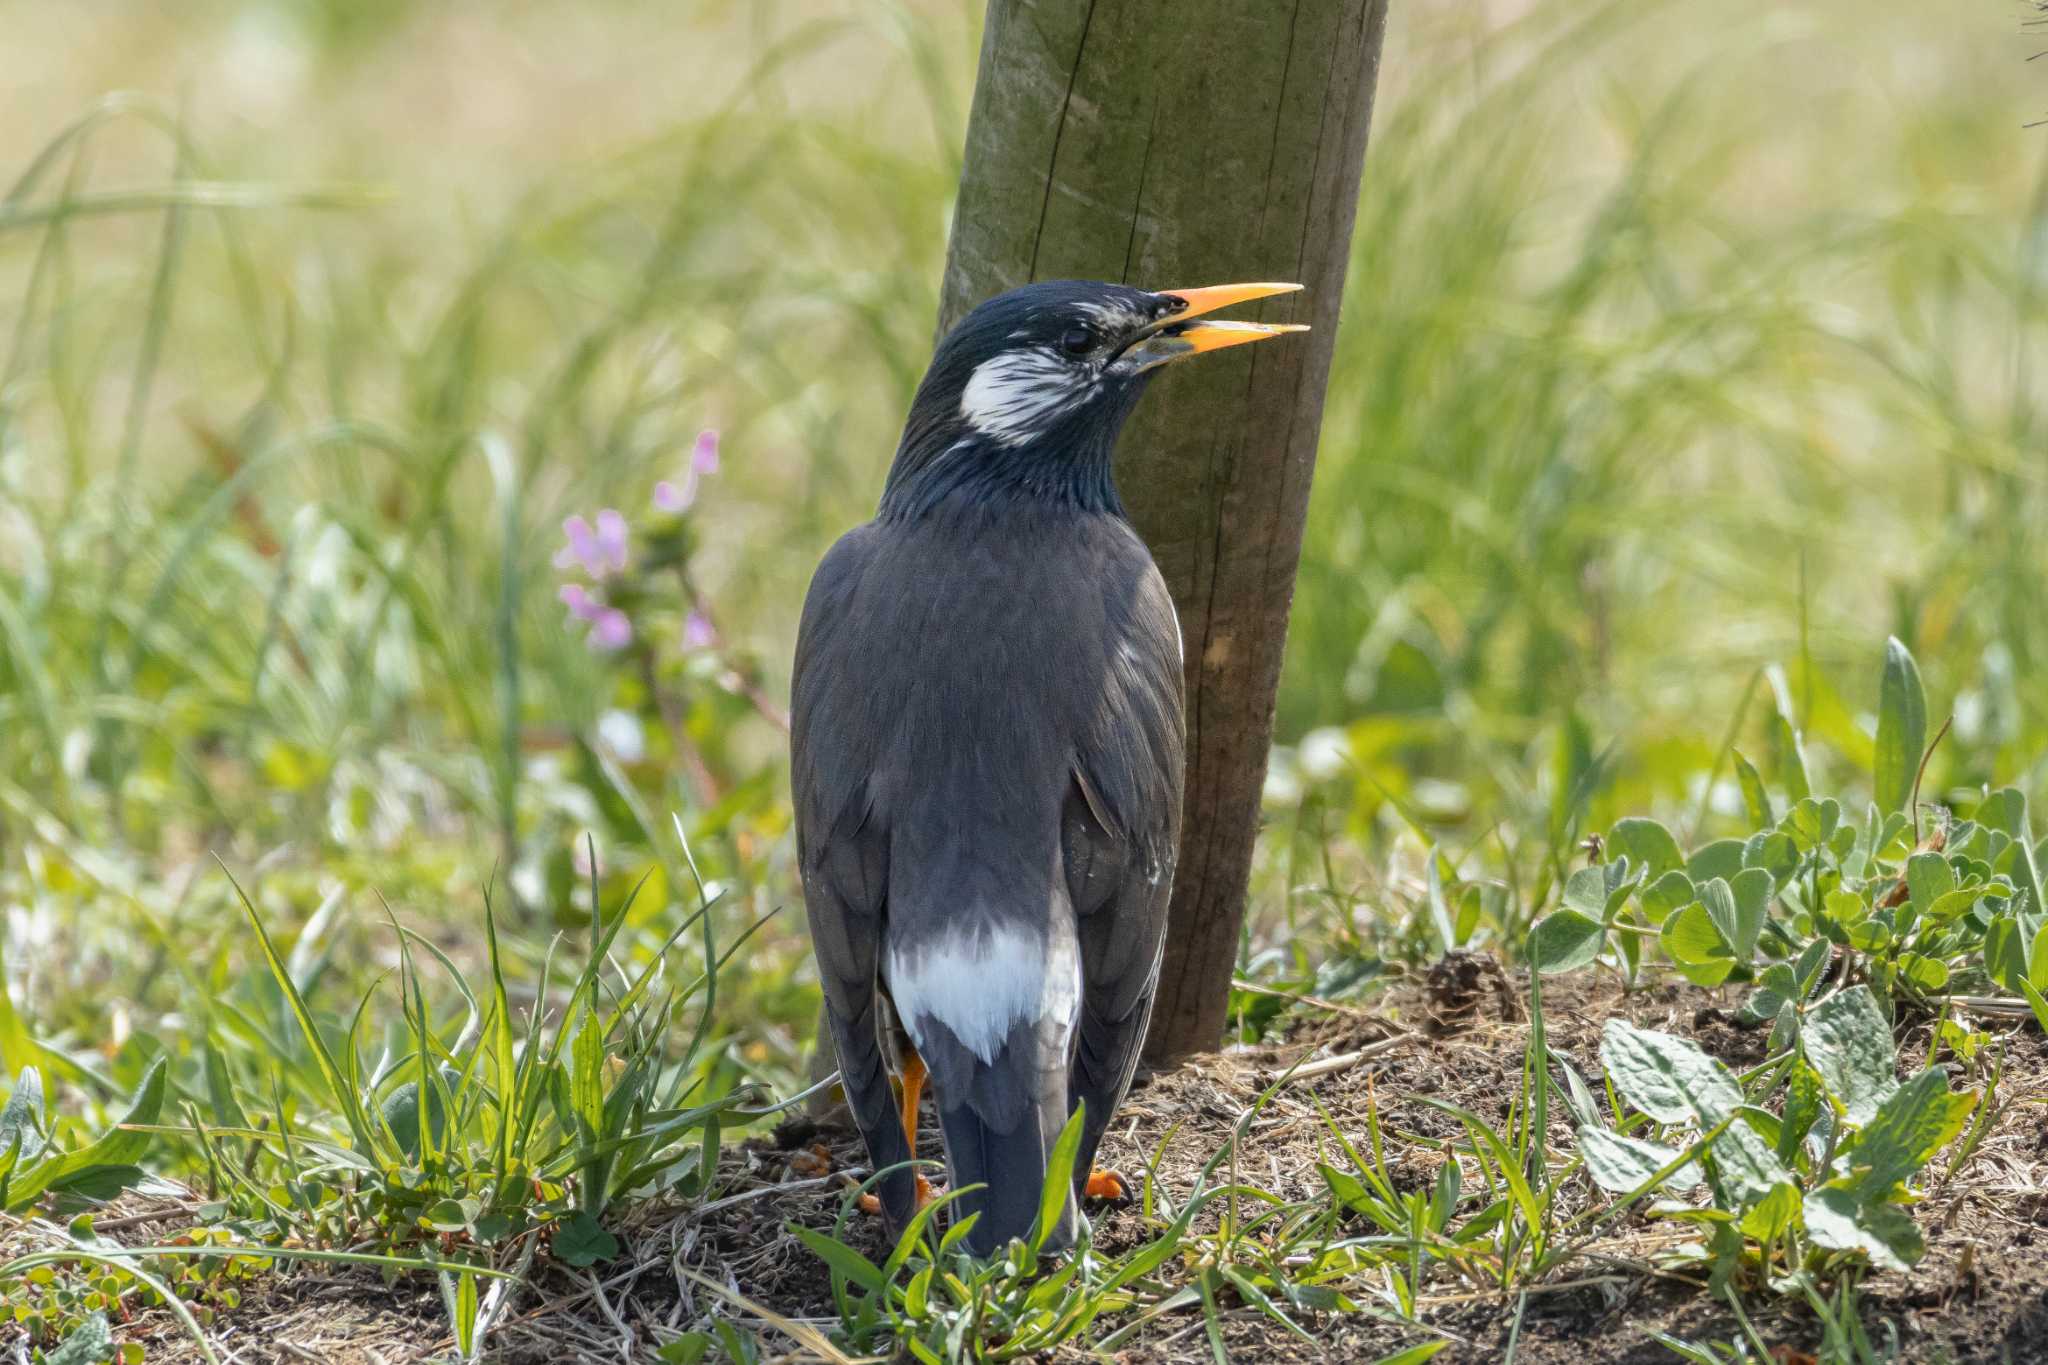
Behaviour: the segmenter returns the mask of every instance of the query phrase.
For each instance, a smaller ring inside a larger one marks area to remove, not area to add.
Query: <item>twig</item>
[[[1355,1051],[1325,1058],[1290,1069],[1278,1078],[1278,1084],[1289,1084],[1318,1078],[1350,1069],[1365,1061],[1392,1051],[1415,1040],[1419,1035],[1405,1033],[1375,1042]]]
[[[794,1193],[835,1184],[844,1184],[849,1178],[857,1183],[867,1175],[864,1168],[852,1167],[823,1176],[762,1186],[756,1189],[725,1197],[699,1207],[690,1216],[694,1219],[701,1219],[731,1207],[760,1198]]]
[[[1288,1001],[1377,1023],[1398,1032],[1407,1032],[1382,1015],[1360,1007],[1348,1005],[1312,995],[1287,991],[1260,985],[1233,976],[1232,988],[1254,994]]]

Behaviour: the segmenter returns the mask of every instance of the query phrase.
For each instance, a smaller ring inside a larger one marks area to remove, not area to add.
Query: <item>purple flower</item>
[[[607,508],[597,513],[595,542],[605,568],[601,571],[594,571],[592,577],[602,578],[606,573],[624,571],[627,561],[627,525],[622,514],[615,509]]]
[[[594,622],[587,642],[592,649],[606,652],[615,651],[630,643],[633,637],[633,629],[629,618],[619,609],[606,607],[602,609]]]
[[[553,558],[554,567],[564,570],[579,568],[594,581],[600,581],[626,567],[628,530],[625,518],[615,509],[606,508],[597,513],[595,528],[579,514],[564,519],[563,528],[566,543]]]
[[[683,644],[689,649],[703,649],[711,647],[718,642],[718,634],[710,620],[700,612],[693,610],[687,615],[683,629]]]
[[[559,600],[567,607],[574,618],[590,624],[591,628],[586,640],[590,648],[603,652],[616,651],[632,641],[633,631],[630,620],[623,611],[607,605],[579,584],[563,584],[558,591]]]
[[[717,473],[719,468],[719,432],[707,428],[696,437],[690,462],[679,479],[658,481],[651,500],[658,510],[672,514],[680,514],[688,510],[696,500],[702,478]]]

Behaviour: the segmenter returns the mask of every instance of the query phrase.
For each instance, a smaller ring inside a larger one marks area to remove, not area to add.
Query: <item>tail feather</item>
[[[1011,1238],[1029,1238],[1039,1212],[1050,1151],[1059,1129],[1047,1135],[1036,1112],[1028,1112],[1007,1132],[985,1122],[970,1103],[940,1110],[952,1178],[958,1190],[978,1184],[984,1187],[964,1194],[954,1204],[955,1216],[981,1215],[962,1243],[966,1250],[979,1257],[999,1253]],[[1078,1205],[1070,1191],[1045,1247],[1050,1251],[1071,1246],[1077,1233]]]

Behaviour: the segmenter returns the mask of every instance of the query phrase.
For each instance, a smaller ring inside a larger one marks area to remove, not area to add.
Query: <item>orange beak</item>
[[[1304,286],[1293,283],[1246,283],[1186,289],[1155,290],[1161,297],[1181,302],[1184,306],[1162,318],[1144,338],[1125,353],[1140,357],[1145,368],[1206,352],[1309,329],[1306,324],[1266,324],[1236,321],[1195,321],[1206,314],[1243,302],[1299,291]]]

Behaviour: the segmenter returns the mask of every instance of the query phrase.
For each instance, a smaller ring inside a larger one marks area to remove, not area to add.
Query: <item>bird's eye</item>
[[[1069,356],[1078,357],[1086,355],[1096,347],[1098,340],[1094,330],[1082,325],[1076,325],[1065,332],[1060,340],[1060,348]]]

